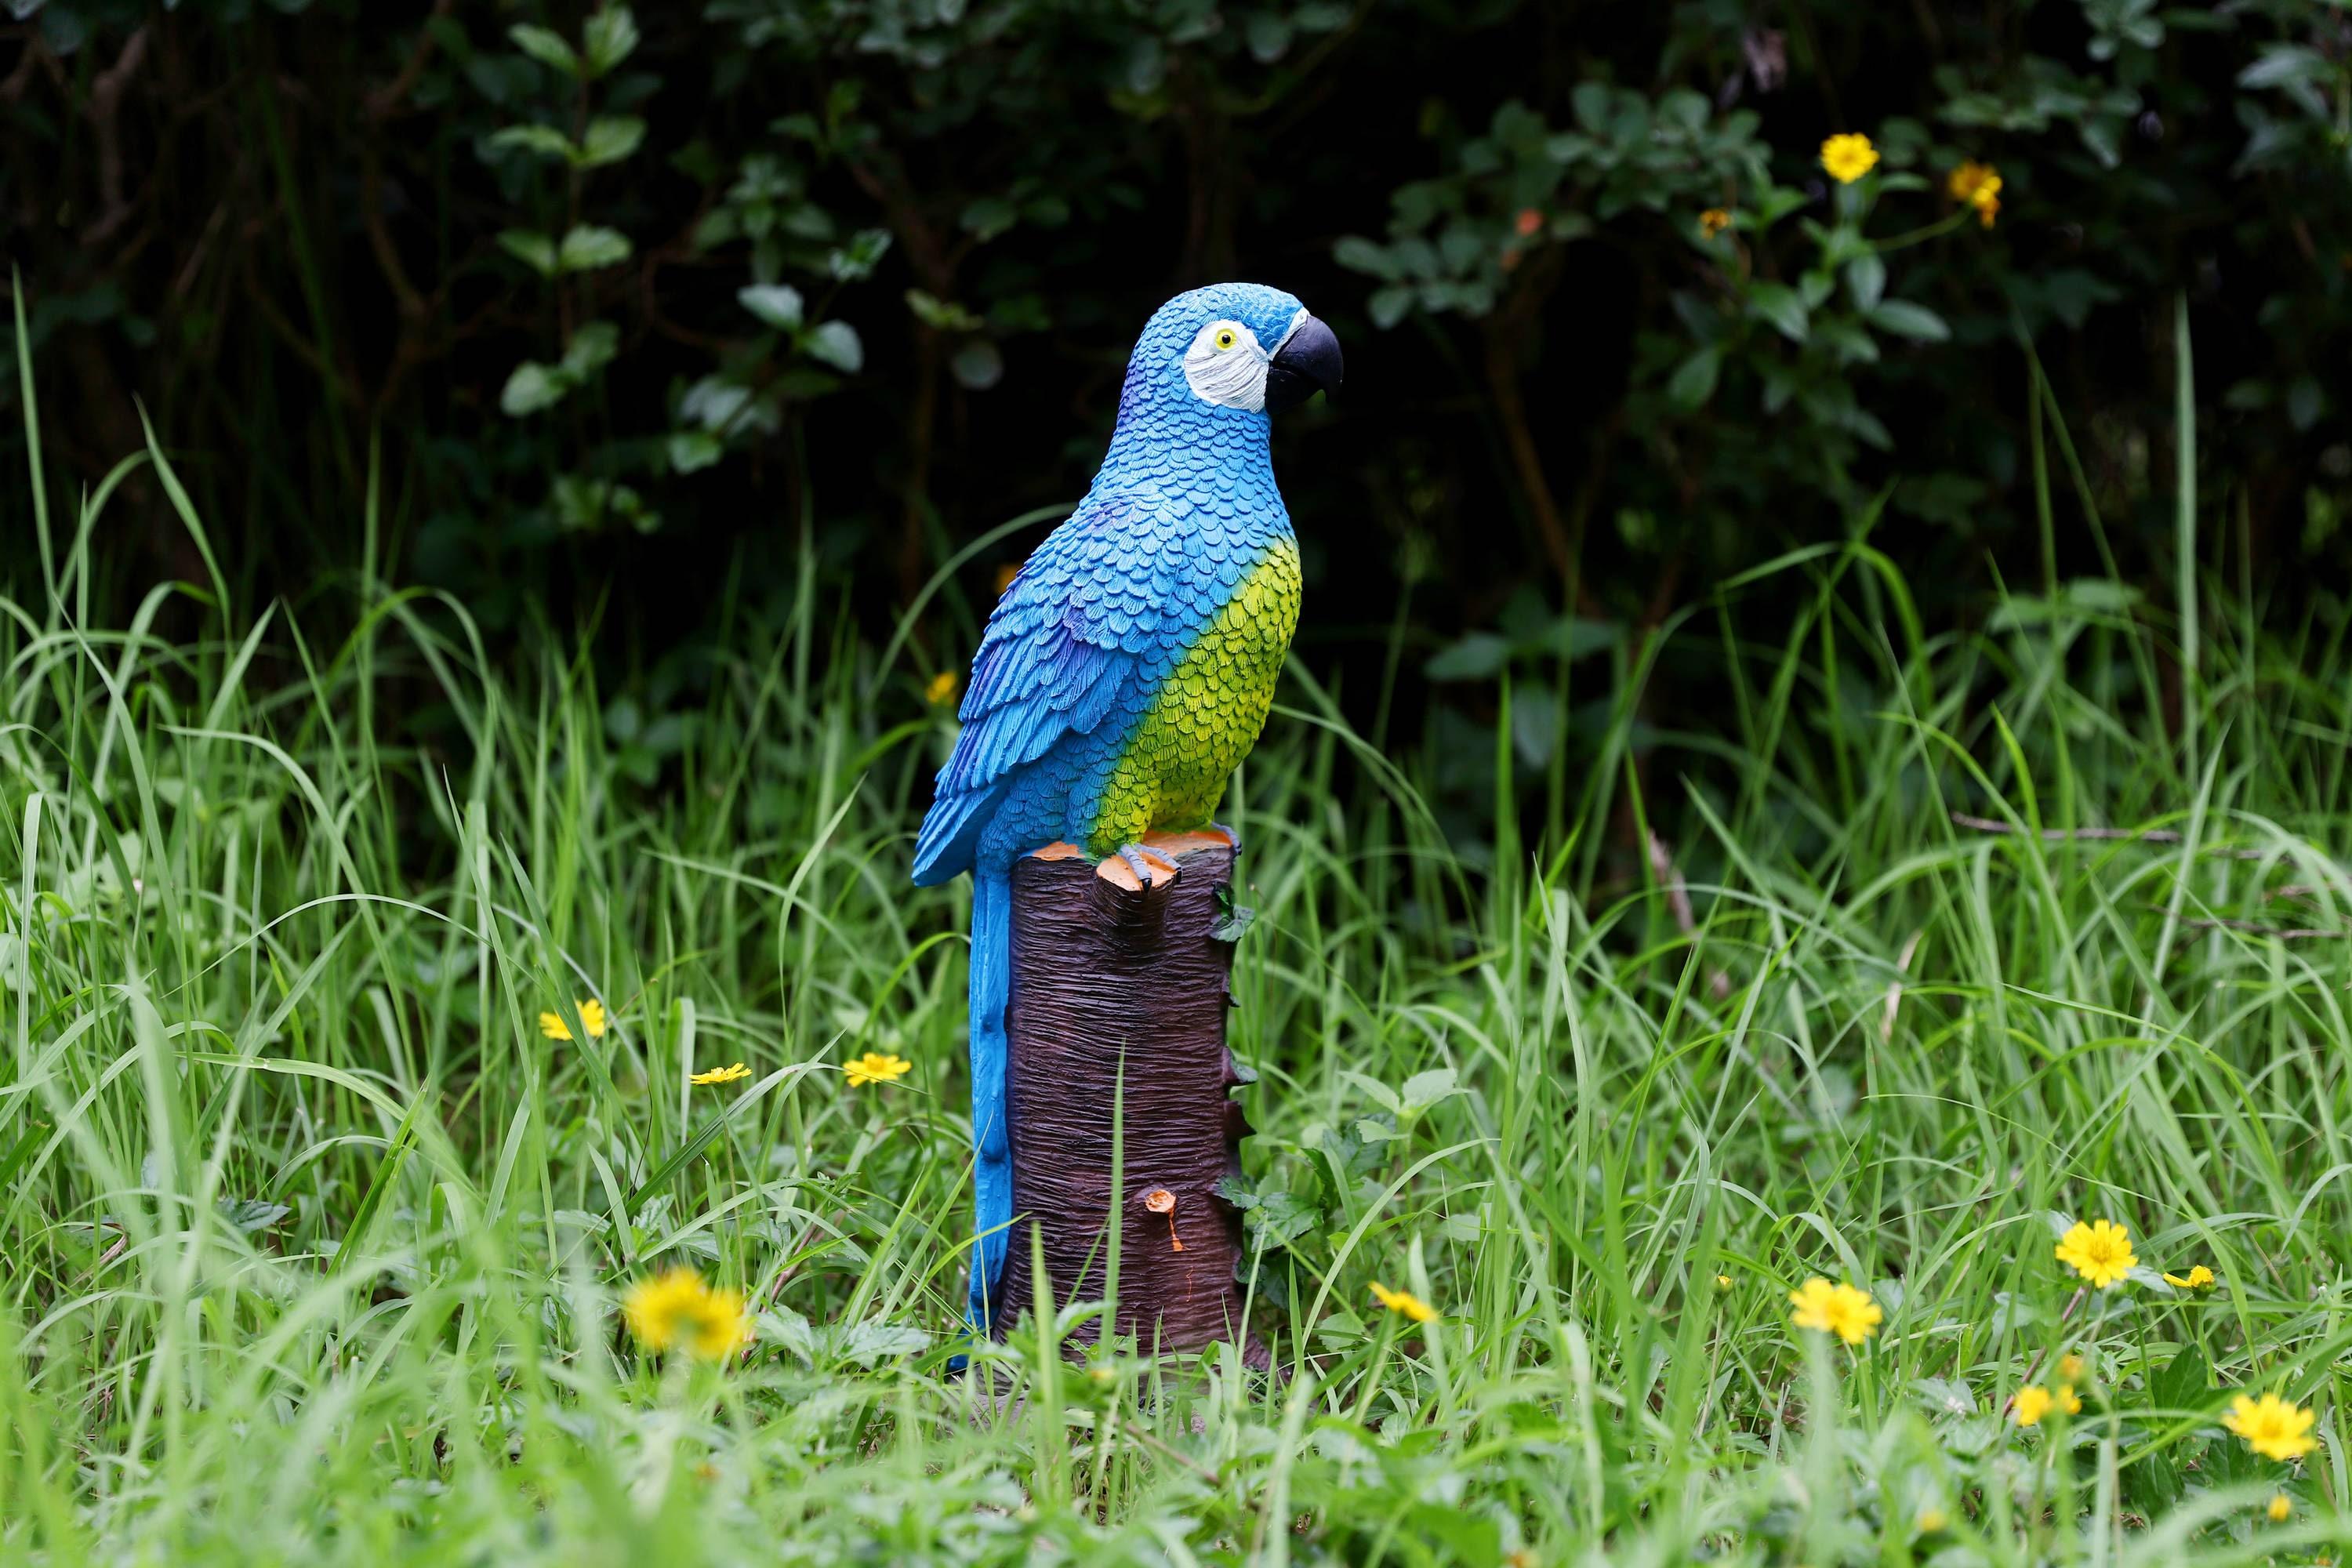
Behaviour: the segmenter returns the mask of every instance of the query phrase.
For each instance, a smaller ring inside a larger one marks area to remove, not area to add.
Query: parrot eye
[[[1181,359],[1184,376],[1194,395],[1212,405],[1254,409],[1263,408],[1268,357],[1246,322],[1223,318],[1201,324]]]

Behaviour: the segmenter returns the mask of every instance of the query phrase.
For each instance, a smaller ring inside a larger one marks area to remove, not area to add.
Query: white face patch
[[[1189,384],[1195,395],[1212,405],[1255,410],[1263,409],[1270,353],[1262,347],[1250,329],[1238,321],[1221,320],[1203,324],[1181,361]]]

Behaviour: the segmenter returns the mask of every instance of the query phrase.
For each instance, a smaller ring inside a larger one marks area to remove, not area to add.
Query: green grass
[[[127,626],[89,624],[105,498],[41,525],[45,574],[0,602],[0,1562],[209,1563],[956,1561],[1740,1563],[2221,1563],[2338,1556],[2352,1243],[2352,1086],[2347,1078],[2352,612],[2274,626],[2245,595],[2206,588],[2196,674],[2179,672],[2179,616],[2100,582],[1998,603],[1970,632],[1921,635],[1894,570],[1861,543],[1778,562],[1576,681],[1610,716],[1546,787],[1559,816],[1465,855],[1435,826],[1443,749],[1353,734],[1304,654],[1237,795],[1258,919],[1238,947],[1234,1048],[1257,1068],[1247,1160],[1268,1220],[1259,1322],[1287,1377],[1115,1356],[1108,1381],[1062,1364],[1051,1326],[1017,1334],[994,1370],[1020,1396],[1000,1414],[948,1377],[965,1234],[961,893],[906,885],[912,826],[949,732],[908,658],[886,666],[838,626],[814,571],[771,616],[736,606],[726,647],[607,692],[572,643],[490,665],[460,605],[359,576],[303,609],[233,599],[226,579],[158,586]],[[758,1347],[724,1372],[637,1355],[614,1310],[628,1279],[679,1261],[754,1294]],[[2123,1220],[2147,1270],[2210,1264],[2221,1288],[2188,1296],[2142,1276],[2080,1301],[2053,1255],[2056,1215]],[[2277,1389],[2318,1410],[2324,1445],[2297,1468],[2255,1458],[2218,1424],[2234,1389]],[[1790,1330],[1787,1292],[1816,1273],[1871,1288],[1886,1321],[1858,1352]],[[2032,1367],[2087,1359],[2080,1417],[2021,1432],[2000,1411]],[[1660,731],[1634,698],[1661,670],[1720,693],[1728,733]],[[544,1039],[537,1016],[598,997],[615,1024],[585,1046]],[[919,1064],[898,1086],[852,1091],[832,1065],[873,1047]],[[1443,1308],[1426,1330],[1377,1310],[1376,1279]],[[756,1076],[716,1089],[684,1078],[740,1058]]]

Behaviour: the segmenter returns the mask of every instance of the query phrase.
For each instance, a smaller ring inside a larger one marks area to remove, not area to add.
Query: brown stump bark
[[[1242,1081],[1225,1044],[1231,944],[1213,934],[1226,913],[1219,892],[1231,885],[1234,854],[1222,835],[1157,835],[1149,842],[1179,868],[1177,879],[1142,890],[1118,864],[1119,886],[1064,846],[1020,860],[1012,873],[1012,970],[1007,1017],[1009,1110],[1014,1212],[998,1321],[1009,1325],[1033,1306],[1031,1225],[1038,1226],[1049,1289],[1063,1301],[1100,1300],[1106,1293],[1108,1213],[1121,1220],[1118,1327],[1145,1350],[1188,1352],[1243,1337],[1243,1301],[1234,1273],[1243,1250],[1240,1215],[1217,1189],[1238,1166],[1237,1142],[1251,1131],[1229,1090]],[[1112,1194],[1114,1116],[1124,1058],[1123,1190]]]

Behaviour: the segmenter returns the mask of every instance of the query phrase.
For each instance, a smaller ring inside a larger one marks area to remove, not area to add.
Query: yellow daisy
[[[2311,1434],[2316,1414],[2273,1394],[2263,1394],[2257,1401],[2242,1394],[2234,1397],[2231,1410],[2223,1418],[2225,1427],[2246,1441],[2253,1451],[2273,1460],[2291,1461],[2305,1456],[2318,1444]]]
[[[1409,1291],[1391,1289],[1375,1281],[1370,1287],[1371,1292],[1385,1309],[1406,1316],[1420,1324],[1435,1321],[1441,1315],[1435,1309]]]
[[[870,1083],[889,1083],[911,1070],[912,1061],[891,1054],[868,1052],[856,1060],[846,1064],[843,1068],[851,1087],[862,1087]]]
[[[934,676],[926,686],[926,701],[934,708],[949,702],[956,696],[960,683],[958,675],[952,670],[944,670]]]
[[[1860,133],[1843,133],[1831,136],[1822,142],[1820,153],[1821,166],[1837,182],[1849,184],[1860,179],[1879,162],[1879,154],[1867,136]]]
[[[2039,1385],[2028,1385],[2021,1389],[2014,1401],[2014,1414],[2019,1426],[2032,1426],[2039,1423],[2053,1407],[2070,1415],[2081,1414],[2083,1405],[2071,1384],[2061,1383],[2054,1392]]]
[[[1834,1284],[1822,1277],[1813,1277],[1789,1297],[1795,1310],[1790,1319],[1793,1327],[1836,1333],[1847,1346],[1858,1345],[1874,1335],[1884,1316],[1882,1309],[1866,1292],[1851,1285]]]
[[[1733,221],[1728,210],[1717,207],[1702,210],[1698,216],[1698,227],[1702,237],[1712,238],[1727,229]]]
[[[607,1017],[601,1001],[592,998],[578,1001],[575,1005],[580,1020],[591,1038],[600,1038],[607,1032]],[[557,1012],[542,1011],[539,1016],[540,1027],[544,1037],[556,1040],[571,1040],[574,1038],[565,1019]]]
[[[2290,1517],[2292,1510],[2292,1501],[2285,1494],[2281,1493],[2273,1496],[2266,1506],[2266,1516],[2273,1522],[2283,1523]]]
[[[2167,1284],[2180,1289],[2200,1289],[2211,1287],[2216,1283],[2216,1278],[2211,1270],[2204,1265],[2191,1267],[2185,1277],[2167,1273],[2161,1276]]]
[[[2086,1224],[2078,1221],[2063,1237],[2055,1248],[2056,1258],[2075,1270],[2090,1286],[2105,1290],[2124,1279],[2137,1263],[2126,1227],[2104,1219]]]
[[[740,1291],[710,1288],[695,1269],[681,1268],[636,1280],[624,1296],[624,1315],[633,1336],[649,1351],[663,1352],[679,1346],[702,1360],[720,1360],[751,1342],[753,1328]]]
[[[1969,160],[1955,168],[1948,178],[1948,189],[1954,198],[1969,205],[1977,211],[1981,226],[1988,228],[1993,226],[2000,206],[1999,197],[2003,185],[2002,178],[1993,166]]]
[[[751,1076],[751,1070],[743,1063],[739,1061],[728,1067],[691,1075],[689,1081],[697,1086],[720,1085],[739,1081]]]

